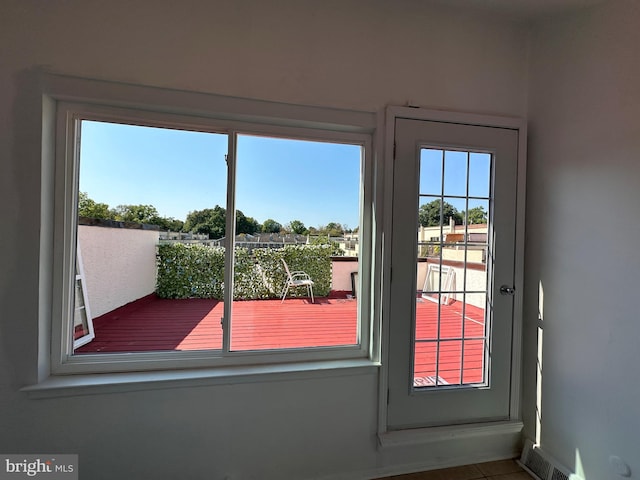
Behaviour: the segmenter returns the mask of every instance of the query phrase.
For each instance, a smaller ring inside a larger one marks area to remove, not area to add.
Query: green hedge
[[[331,287],[331,247],[327,245],[292,245],[277,249],[262,248],[253,250],[251,255],[246,248],[235,248],[234,281],[234,299],[255,299],[278,298],[284,288],[286,276],[281,260],[285,259],[291,271],[298,270],[306,271],[314,282],[314,294],[321,297],[329,294]],[[224,278],[224,247],[213,247],[195,244],[185,244],[176,243],[158,245],[156,294],[163,298],[223,298]],[[306,289],[295,289],[290,295],[306,295]]]

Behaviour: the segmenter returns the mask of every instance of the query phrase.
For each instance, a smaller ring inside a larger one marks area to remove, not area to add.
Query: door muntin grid
[[[489,384],[491,316],[490,296],[492,260],[490,240],[491,222],[493,156],[491,153],[435,147],[421,147],[419,164],[417,264],[416,305],[412,336],[413,345],[412,364],[412,392],[446,388],[485,387]]]

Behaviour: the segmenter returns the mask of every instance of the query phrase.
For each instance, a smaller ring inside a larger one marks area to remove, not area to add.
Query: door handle
[[[513,296],[515,293],[515,287],[511,286],[503,285],[500,288],[500,292],[502,295],[506,295]]]

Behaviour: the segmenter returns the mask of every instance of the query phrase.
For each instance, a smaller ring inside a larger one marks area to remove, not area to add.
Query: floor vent
[[[565,467],[561,465],[537,446],[528,440],[525,445],[522,455],[518,463],[529,473],[535,478],[539,480],[584,480],[577,475],[572,473]]]

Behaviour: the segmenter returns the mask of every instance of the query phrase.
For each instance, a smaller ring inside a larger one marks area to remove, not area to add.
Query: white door
[[[510,402],[514,273],[518,130],[442,122],[397,118],[395,122],[395,145],[391,265],[390,341],[389,356],[388,429],[394,429],[505,420],[510,416]]]

